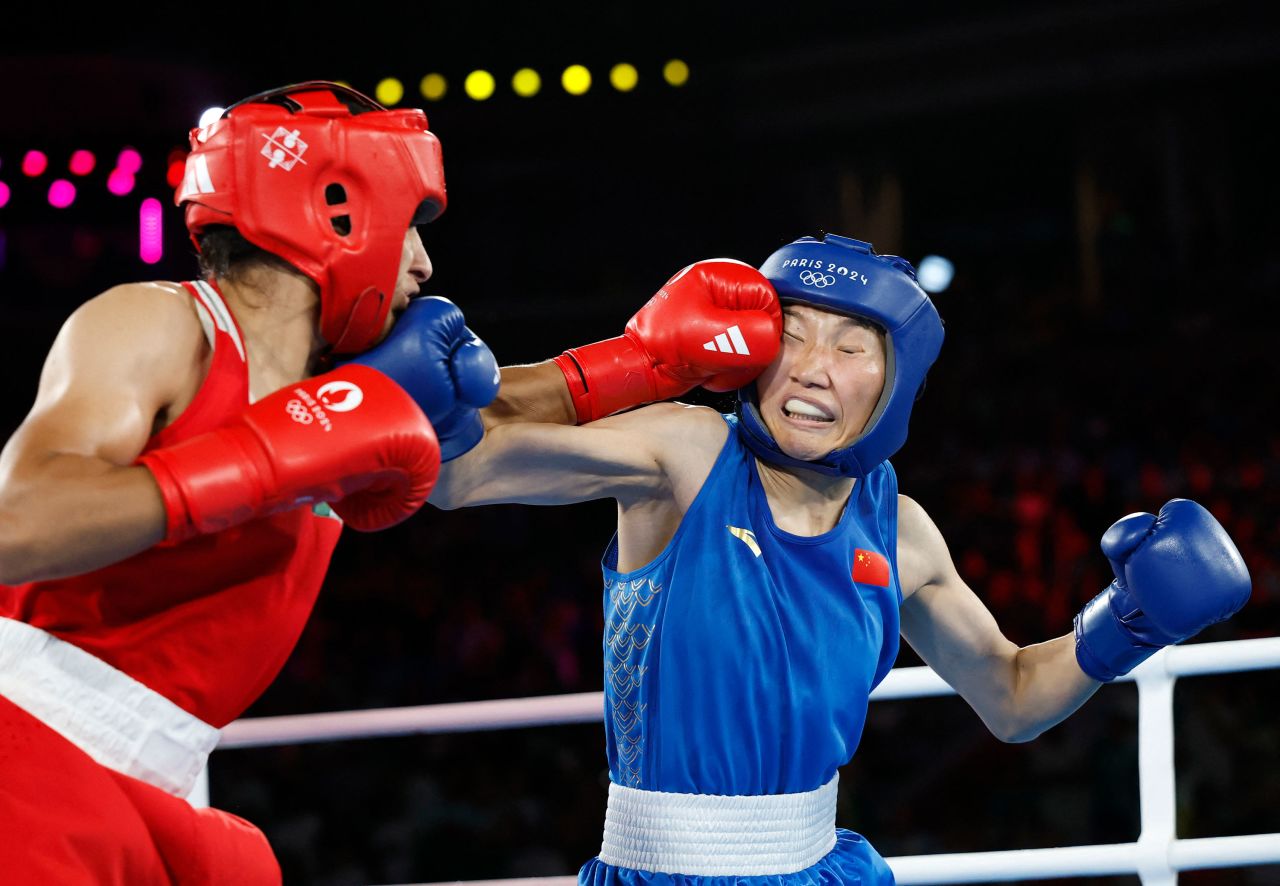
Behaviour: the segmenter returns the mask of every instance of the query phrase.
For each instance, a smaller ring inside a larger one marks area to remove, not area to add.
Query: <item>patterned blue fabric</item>
[[[736,417],[725,416],[731,432],[713,467],[668,546],[649,564],[630,573],[618,573],[616,536],[604,556],[606,734],[611,778],[615,783],[644,790],[725,795],[756,795],[812,791],[829,781],[855,751],[863,729],[870,691],[890,671],[898,649],[900,591],[896,568],[897,480],[888,461],[857,482],[837,526],[820,536],[804,537],[784,532],[773,521],[753,457],[740,440]],[[793,875],[737,878],[673,876],[616,868],[594,859],[582,868],[578,882],[595,886],[650,884],[787,886],[824,883],[891,884],[893,874],[863,837],[841,830],[836,848],[815,866]],[[855,550],[882,555],[889,565],[887,587],[852,581]]]

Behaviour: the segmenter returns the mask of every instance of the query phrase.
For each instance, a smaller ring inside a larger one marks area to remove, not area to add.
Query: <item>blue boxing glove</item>
[[[425,297],[412,300],[382,343],[348,361],[373,367],[397,382],[417,403],[434,427],[441,446],[441,461],[448,461],[467,452],[479,442],[484,432],[479,410],[493,401],[499,389],[500,373],[492,351],[466,326],[462,311],[447,298]]]
[[[1177,643],[1236,613],[1250,597],[1251,580],[1242,558],[1227,532],[1207,510],[1191,500],[1174,499],[1161,508],[1159,517],[1146,513],[1131,514],[1114,523],[1104,535],[1101,546],[1117,578],[1082,609],[1075,619],[1076,657],[1082,671],[1103,683],[1127,673],[1164,646]]]

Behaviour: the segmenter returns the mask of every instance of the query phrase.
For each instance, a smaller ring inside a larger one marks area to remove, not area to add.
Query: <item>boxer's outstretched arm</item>
[[[991,731],[1003,741],[1028,741],[1070,715],[1094,693],[1100,684],[1087,676],[1078,665],[1071,633],[1043,643],[1019,648],[1003,635],[991,613],[957,573],[943,537],[922,507],[907,496],[899,496],[898,568],[905,600],[901,609],[901,632],[913,649],[971,705]]]
[[[430,502],[443,509],[502,503],[557,505],[611,497],[625,504],[672,495],[672,474],[681,470],[682,450],[695,444],[695,440],[720,434],[718,443],[723,443],[724,423],[717,415],[712,422],[694,408],[663,402],[579,426],[538,423],[508,423],[488,430],[479,445],[443,466]]]
[[[577,418],[574,405],[563,372],[553,361],[547,361],[537,364],[502,367],[501,382],[497,398],[480,412],[486,431],[503,424],[533,422],[566,425],[576,424]]]
[[[714,259],[687,266],[672,277],[629,321],[623,336],[572,349],[550,362],[503,368],[498,398],[481,413],[485,429],[511,422],[588,423],[622,410],[675,397],[701,384],[714,391],[734,390],[751,381],[771,362],[778,350],[781,334],[781,311],[772,285],[755,269],[732,259]]]
[[[153,432],[156,421],[194,372],[201,372],[203,333],[190,305],[159,285],[139,284],[114,288],[79,308],[62,328],[46,360],[33,409],[0,454],[0,581],[7,584],[69,576],[116,562],[158,543],[165,536],[166,516],[160,492],[147,468],[132,465]]]

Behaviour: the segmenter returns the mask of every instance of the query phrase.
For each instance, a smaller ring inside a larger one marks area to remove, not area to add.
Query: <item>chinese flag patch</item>
[[[852,571],[853,582],[889,588],[890,582],[890,568],[887,559],[880,553],[856,548]]]

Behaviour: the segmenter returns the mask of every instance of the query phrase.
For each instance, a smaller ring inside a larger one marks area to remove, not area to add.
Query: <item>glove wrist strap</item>
[[[1110,606],[1111,585],[1086,605],[1074,619],[1076,657],[1081,669],[1090,677],[1101,682],[1108,682],[1127,673],[1163,647],[1140,641],[1129,632],[1115,615]]]
[[[580,425],[625,409],[658,400],[651,358],[626,335],[568,350],[553,360],[565,376]]]
[[[263,477],[264,471],[236,433],[229,429],[220,429],[144,455],[138,462],[150,470],[161,491],[167,515],[166,542],[179,542],[198,534],[212,533],[251,519],[263,506],[262,498],[252,493],[260,484],[244,482],[249,470]]]

